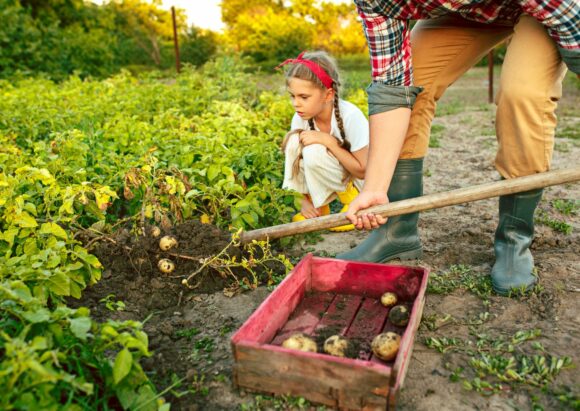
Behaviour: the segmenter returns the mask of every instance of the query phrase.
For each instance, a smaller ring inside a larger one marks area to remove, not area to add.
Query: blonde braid
[[[343,120],[340,112],[338,92],[333,84],[333,89],[335,89],[334,104],[335,115],[340,132],[342,138],[341,147],[350,152],[351,145],[346,136],[344,128]]]

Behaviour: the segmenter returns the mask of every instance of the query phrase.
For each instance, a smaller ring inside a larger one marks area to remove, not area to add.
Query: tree
[[[275,12],[271,9],[267,9],[263,12],[243,13],[239,16],[233,29],[229,30],[227,34],[230,43],[234,45],[237,50],[252,57],[255,61],[260,62],[272,60],[278,61],[294,56],[312,44],[312,25],[302,18],[293,16],[287,12]]]
[[[326,50],[334,55],[354,54],[366,52],[366,42],[362,28],[353,5],[329,3],[318,0],[293,0],[289,2],[274,0],[222,0],[222,17],[228,28],[225,39],[237,50],[253,57],[255,61],[278,60],[293,56],[302,50],[315,48]]]
[[[264,12],[269,9],[275,11],[280,11],[284,9],[284,0],[222,0],[221,4],[222,20],[228,28],[233,28],[240,16],[247,13],[252,14],[258,14]]]
[[[161,4],[161,0],[153,0],[149,3],[142,0],[112,0],[109,4],[117,14],[119,20],[117,24],[118,29],[126,36],[136,43],[138,47],[147,53],[147,54],[158,67],[161,63],[162,56],[161,51],[161,43],[164,41],[170,41],[173,35],[171,11],[160,9]],[[182,28],[186,27],[186,20],[182,10],[178,9],[176,15],[176,19],[178,27]]]
[[[186,34],[182,36],[180,41],[181,49],[181,60],[184,62],[190,63],[196,66],[202,65],[213,57],[217,51],[218,39],[217,34],[209,30],[204,30],[195,26],[191,26]]]

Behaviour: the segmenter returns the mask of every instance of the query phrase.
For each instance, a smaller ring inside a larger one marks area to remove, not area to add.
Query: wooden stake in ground
[[[422,211],[470,202],[520,192],[561,184],[574,182],[580,180],[580,167],[552,171],[516,178],[448,191],[372,207],[365,210],[360,210],[357,214],[373,213],[388,217]],[[256,240],[274,239],[297,234],[311,232],[336,227],[350,223],[344,213],[340,213],[276,226],[249,231],[241,233],[241,242],[246,243]]]

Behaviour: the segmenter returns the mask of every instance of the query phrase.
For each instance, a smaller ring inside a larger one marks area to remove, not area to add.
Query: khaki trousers
[[[415,85],[424,87],[424,91],[419,94],[413,109],[410,124],[402,150],[400,159],[423,158],[427,152],[430,134],[431,122],[434,116],[436,104],[447,88],[500,42],[510,38],[502,68],[499,90],[497,96],[496,131],[499,147],[495,162],[496,168],[504,178],[512,178],[549,170],[553,150],[556,121],[555,111],[562,92],[562,81],[566,71],[555,44],[541,24],[531,17],[524,14],[513,27],[507,26],[478,24],[457,18],[449,17],[420,21],[413,29],[411,38]]]

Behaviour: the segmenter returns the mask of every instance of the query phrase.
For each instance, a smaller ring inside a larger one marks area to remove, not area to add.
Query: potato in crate
[[[316,257],[308,254],[257,309],[231,338],[234,357],[234,384],[239,388],[275,394],[301,396],[311,401],[340,409],[393,410],[411,358],[414,338],[421,318],[428,275],[426,268],[356,262]]]

